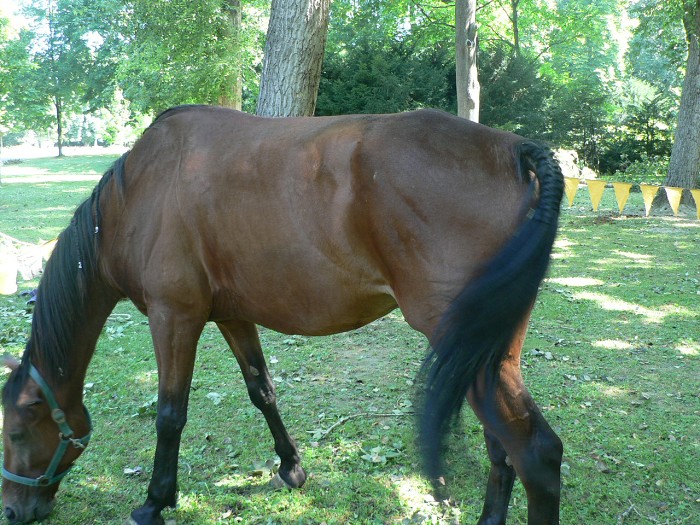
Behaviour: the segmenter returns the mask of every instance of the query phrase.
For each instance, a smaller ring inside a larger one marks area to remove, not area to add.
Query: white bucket
[[[16,293],[18,288],[17,284],[18,262],[16,256],[8,250],[0,249],[0,294],[9,295]]]

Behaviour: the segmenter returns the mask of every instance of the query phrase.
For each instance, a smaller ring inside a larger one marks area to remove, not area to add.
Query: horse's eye
[[[9,435],[10,441],[13,443],[20,443],[25,440],[25,433],[23,432],[10,432]]]

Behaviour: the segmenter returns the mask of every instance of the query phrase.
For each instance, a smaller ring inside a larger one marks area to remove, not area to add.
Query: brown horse
[[[443,437],[465,397],[483,423],[491,466],[481,524],[503,524],[516,473],[527,491],[530,524],[557,524],[559,515],[561,442],[545,421],[522,382],[518,361],[531,309],[546,268],[556,231],[563,184],[560,170],[546,149],[509,133],[494,130],[433,110],[394,115],[280,119],[264,119],[221,108],[191,106],[172,109],[159,116],[133,148],[113,165],[61,235],[40,283],[30,338],[20,364],[16,362],[3,392],[4,424],[3,504],[5,517],[15,524],[41,519],[51,511],[60,480],[87,444],[92,427],[82,399],[86,371],[105,320],[119,299],[128,298],[148,317],[158,365],[157,445],[147,499],[130,517],[138,525],[163,524],[161,510],[176,503],[177,456],[186,415],[197,342],[206,322],[216,322],[238,361],[252,401],[267,419],[281,463],[277,476],[290,487],[300,487],[306,479],[296,445],[282,423],[255,324],[290,334],[323,335],[354,329],[400,306],[409,325],[426,335],[433,349],[424,367],[427,386],[419,433],[428,477],[437,478],[443,473],[440,459]]]

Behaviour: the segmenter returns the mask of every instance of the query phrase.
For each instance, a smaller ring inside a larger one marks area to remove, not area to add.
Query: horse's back
[[[430,110],[404,114],[288,119],[264,119],[220,108],[195,107],[176,110],[156,121],[130,153],[126,163],[124,207],[113,227],[110,249],[118,263],[113,270],[128,295],[148,311],[148,301],[159,300],[208,309],[210,319],[242,318],[286,332],[331,333],[363,325],[400,304],[418,326],[430,309],[435,317],[471,276],[482,261],[496,251],[515,228],[525,188],[516,175],[513,146],[520,138]]]

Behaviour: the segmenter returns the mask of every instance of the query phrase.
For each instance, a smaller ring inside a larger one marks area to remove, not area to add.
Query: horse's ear
[[[13,371],[15,371],[19,368],[20,364],[20,363],[17,359],[12,356],[6,353],[3,357],[3,365]]]

